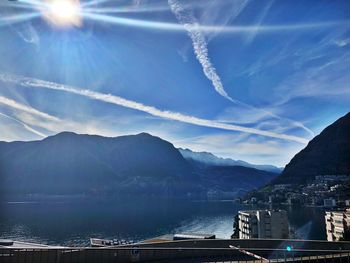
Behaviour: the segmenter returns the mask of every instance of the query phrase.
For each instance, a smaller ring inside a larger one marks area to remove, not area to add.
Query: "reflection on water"
[[[0,214],[0,237],[5,238],[38,242],[49,244],[74,245],[76,246],[87,245],[90,237],[115,238],[130,240],[140,240],[164,234],[179,232],[213,233],[222,238],[229,238],[232,233],[233,219],[238,210],[255,208],[235,204],[231,201],[221,202],[201,202],[179,201],[149,200],[117,201],[88,201],[32,202],[15,202],[2,204]],[[322,210],[307,208],[287,208],[290,223],[296,231],[298,237],[312,239],[325,239],[325,232],[324,219]]]

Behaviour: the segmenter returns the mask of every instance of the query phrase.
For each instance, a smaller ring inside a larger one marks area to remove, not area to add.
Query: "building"
[[[315,176],[315,181],[319,183],[324,183],[341,182],[346,182],[350,179],[348,175],[321,175],[319,176]]]
[[[345,240],[350,241],[350,209],[345,210],[347,211],[342,211],[326,212],[325,219],[327,234],[327,240],[330,241],[338,241]]]
[[[241,239],[262,238],[283,239],[287,239],[289,236],[289,227],[287,215],[286,211],[282,210],[253,210],[251,211],[239,211],[238,215],[239,237]]]
[[[327,207],[335,207],[336,205],[336,200],[333,198],[327,198],[329,199],[324,199],[324,206]]]

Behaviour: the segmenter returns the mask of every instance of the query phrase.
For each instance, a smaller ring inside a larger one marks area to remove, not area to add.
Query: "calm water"
[[[230,201],[206,202],[174,201],[143,200],[135,201],[78,201],[22,202],[10,202],[1,204],[0,217],[0,237],[18,240],[39,242],[49,244],[74,245],[87,245],[90,237],[113,238],[119,238],[129,240],[141,240],[159,235],[180,232],[214,233],[221,238],[229,238],[232,233],[233,219],[238,210],[247,209],[254,209],[254,207],[238,205]],[[325,239],[324,210],[305,208],[293,209],[286,207],[289,215],[290,224],[301,238],[314,239]]]

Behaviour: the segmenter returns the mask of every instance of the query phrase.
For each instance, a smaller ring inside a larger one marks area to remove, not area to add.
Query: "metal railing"
[[[350,250],[311,250],[297,249],[290,251],[283,249],[251,248],[211,248],[177,247],[141,247],[135,246],[133,247],[95,248],[0,248],[0,263],[69,263],[132,262],[315,262],[319,263],[332,262],[350,263]]]

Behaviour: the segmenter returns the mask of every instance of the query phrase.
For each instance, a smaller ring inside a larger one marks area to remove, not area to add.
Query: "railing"
[[[0,248],[0,263],[96,263],[105,262],[109,263],[120,262],[216,262],[297,262],[319,263],[332,262],[350,263],[350,250],[315,250],[293,249],[284,249],[250,248],[210,248],[176,247],[143,247],[133,246],[135,247],[93,248],[37,248],[33,249],[27,248]]]

